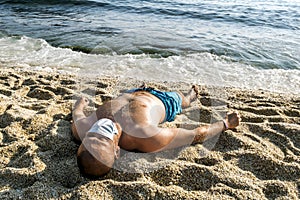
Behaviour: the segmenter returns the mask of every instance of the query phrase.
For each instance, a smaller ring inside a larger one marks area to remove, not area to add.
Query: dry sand
[[[176,150],[176,155],[172,162],[164,155],[148,155],[135,157],[137,153],[130,157],[130,153],[124,154],[124,158],[134,159],[131,170],[136,169],[139,173],[126,172],[113,169],[105,177],[93,179],[83,176],[79,171],[76,161],[76,152],[78,145],[72,138],[70,127],[72,105],[77,97],[83,94],[89,95],[92,102],[87,112],[91,111],[101,103],[119,94],[120,90],[138,86],[138,82],[131,80],[120,80],[116,78],[103,77],[96,80],[89,80],[73,75],[52,74],[41,72],[20,71],[9,69],[3,69],[0,76],[0,199],[70,199],[226,199],[298,199],[300,186],[300,97],[291,95],[270,93],[263,91],[253,91],[230,88],[209,88],[202,85],[200,97],[173,122],[163,125],[191,128],[195,126],[217,120],[228,110],[235,110],[240,112],[243,122],[236,130],[224,132],[216,139],[203,145],[194,145]],[[182,83],[162,83],[149,83],[156,88],[173,90],[180,89],[187,92],[189,85]],[[161,168],[154,170],[143,171],[144,166],[155,166],[163,163]],[[203,150],[205,145],[210,150],[209,154]],[[175,155],[174,151],[168,154]],[[122,167],[121,161],[118,168]]]

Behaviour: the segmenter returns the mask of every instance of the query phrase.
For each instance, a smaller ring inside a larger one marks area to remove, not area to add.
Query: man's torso
[[[108,118],[120,124],[122,128],[124,134],[130,137],[142,138],[149,137],[150,131],[146,128],[155,126],[164,121],[165,117],[165,108],[163,104],[160,99],[149,93],[144,91],[140,91],[132,93],[126,93],[119,97],[115,99],[105,103],[98,108],[96,112],[98,119],[104,118]]]

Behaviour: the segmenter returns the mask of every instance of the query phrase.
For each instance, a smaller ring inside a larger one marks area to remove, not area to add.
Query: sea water
[[[246,0],[242,1],[228,0],[129,0],[114,1],[96,0],[91,1],[85,0],[22,0],[0,1],[0,67],[17,67],[35,70],[60,71],[76,73],[87,76],[111,75],[123,78],[137,78],[141,80],[166,81],[181,81],[191,83],[225,86],[233,86],[252,89],[261,89],[273,91],[300,94],[300,0]]]

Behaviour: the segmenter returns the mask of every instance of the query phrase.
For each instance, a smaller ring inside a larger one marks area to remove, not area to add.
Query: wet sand
[[[72,118],[71,111],[75,100],[82,95],[88,96],[91,102],[85,112],[89,113],[102,103],[120,94],[122,90],[140,86],[141,82],[108,77],[100,77],[93,80],[72,75],[54,73],[23,71],[3,69],[0,73],[0,199],[71,199],[233,199],[298,199],[300,186],[300,96],[273,93],[259,90],[253,91],[234,88],[224,88],[200,86],[200,95],[190,108],[186,109],[174,121],[161,126],[191,128],[221,119],[227,111],[238,111],[242,118],[242,124],[235,130],[229,130],[203,144],[192,145],[163,153],[142,155],[135,153],[123,152],[123,157],[106,176],[99,178],[86,177],[80,174],[76,161],[76,151],[79,145],[72,137],[70,127]],[[147,82],[148,85],[164,90],[180,90],[186,93],[191,86],[185,83]]]

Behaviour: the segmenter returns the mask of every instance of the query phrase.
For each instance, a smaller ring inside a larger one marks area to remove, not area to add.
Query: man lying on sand
[[[232,113],[227,115],[224,120],[214,123],[210,125],[202,126],[192,130],[188,130],[180,128],[161,128],[157,125],[166,121],[173,121],[176,115],[180,113],[182,109],[188,107],[192,101],[196,100],[199,88],[197,86],[193,86],[186,96],[179,92],[163,92],[149,88],[143,87],[127,91],[125,94],[103,104],[95,112],[89,116],[85,116],[83,110],[89,103],[86,98],[79,99],[75,104],[73,112],[73,122],[72,129],[74,137],[78,140],[82,142],[78,150],[77,155],[78,166],[82,172],[89,175],[100,176],[106,174],[113,166],[115,159],[119,159],[120,147],[126,150],[131,151],[135,150],[143,152],[155,152],[178,147],[195,143],[201,143],[223,131],[237,127],[240,121],[240,116],[236,113]]]

